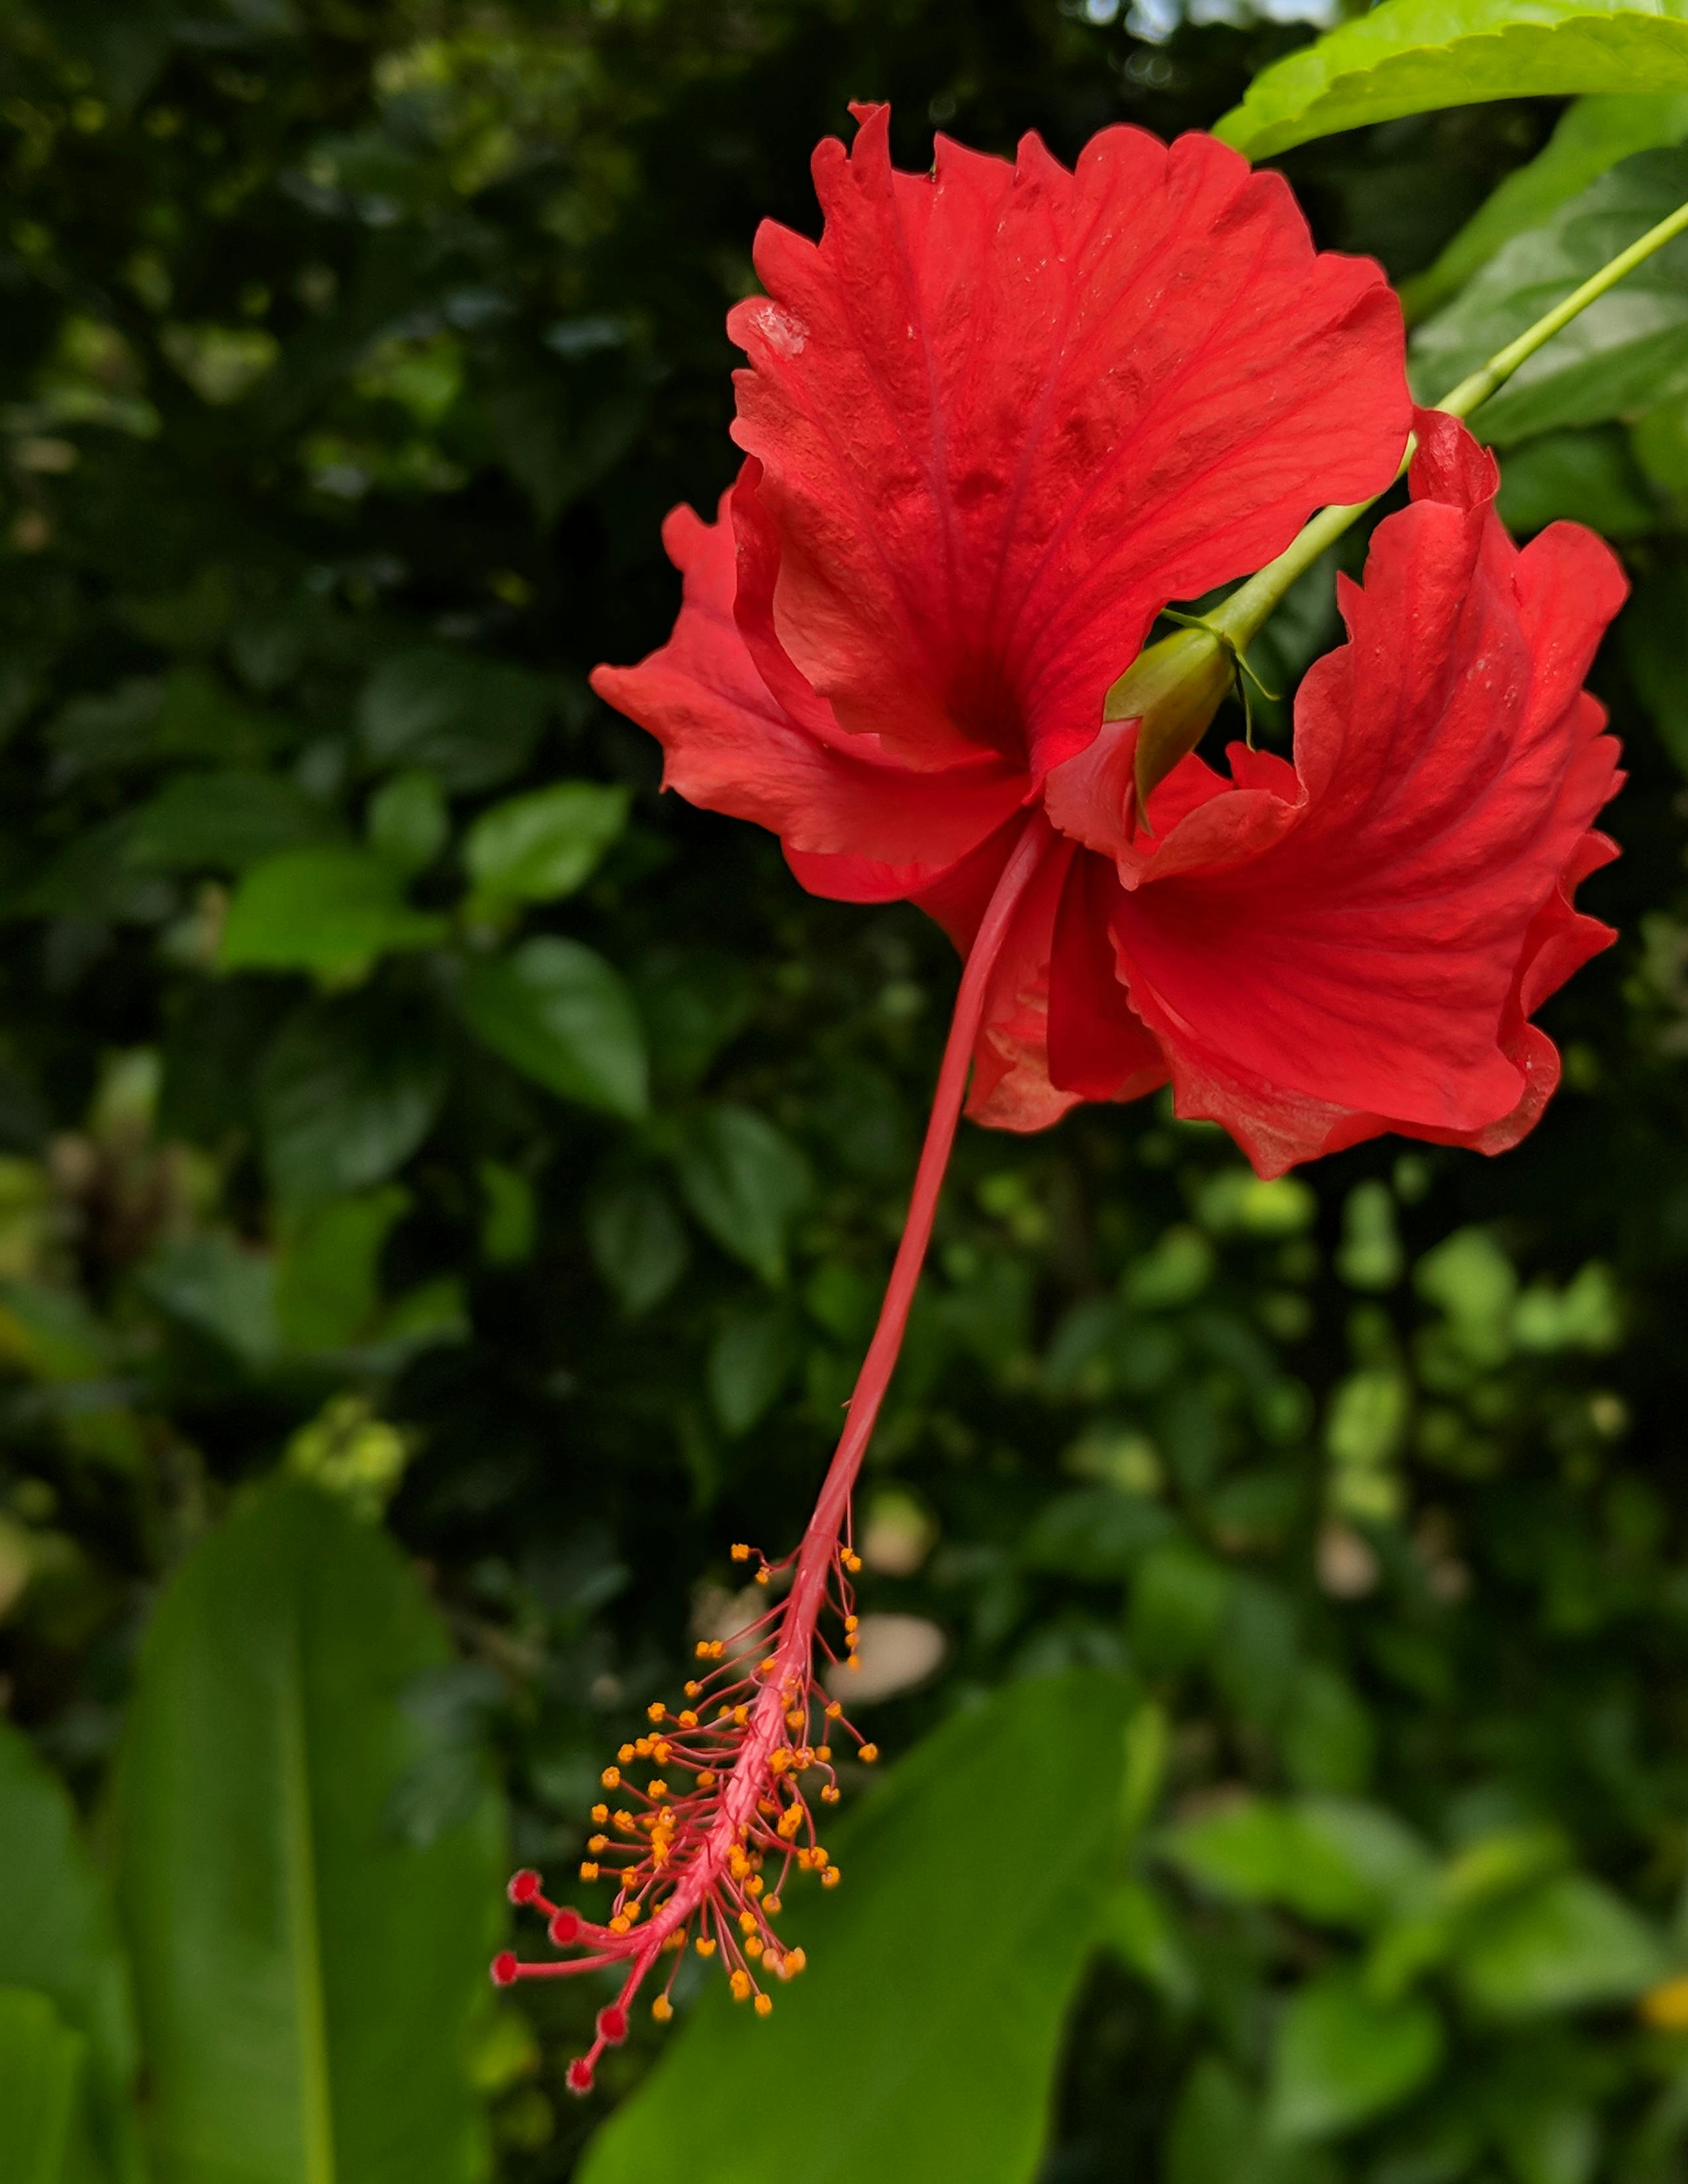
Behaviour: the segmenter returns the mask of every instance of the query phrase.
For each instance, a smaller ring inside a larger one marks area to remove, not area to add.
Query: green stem
[[[1653,226],[1451,391],[1435,407],[1462,419],[1491,397],[1529,358],[1580,313],[1676,236],[1688,231],[1688,203]],[[1311,520],[1287,549],[1244,583],[1205,619],[1205,625],[1239,655],[1249,645],[1290,587],[1381,495],[1370,501],[1326,508]],[[1396,479],[1408,469],[1417,443],[1410,436]]]

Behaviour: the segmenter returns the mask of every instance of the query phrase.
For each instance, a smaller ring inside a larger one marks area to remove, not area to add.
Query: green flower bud
[[[1104,707],[1105,722],[1139,722],[1134,758],[1134,781],[1138,812],[1144,815],[1150,794],[1197,744],[1235,682],[1236,664],[1229,646],[1207,628],[1195,626],[1184,628],[1146,648],[1108,691]]]

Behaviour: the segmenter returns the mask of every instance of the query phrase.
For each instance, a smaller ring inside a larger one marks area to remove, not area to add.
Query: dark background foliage
[[[677,593],[657,534],[677,500],[708,509],[733,472],[726,308],[747,290],[759,218],[814,228],[806,156],[856,97],[891,98],[901,159],[924,165],[934,124],[994,151],[1033,127],[1066,159],[1105,123],[1206,124],[1302,29],[1245,20],[1171,31],[1033,0],[610,0],[588,7],[85,0],[8,14],[0,34],[0,1662],[8,1713],[97,1817],[154,1599],[184,1555],[278,1467],[381,1518],[424,1577],[454,1644],[410,1696],[433,1740],[400,1819],[421,1841],[458,1824],[495,1769],[520,1859],[576,1858],[595,1771],[681,1659],[743,1536],[781,1550],[801,1525],[885,1272],[955,978],[947,946],[916,913],[810,901],[759,833],[657,797],[655,749],[588,695],[586,670],[660,641]],[[1680,776],[1611,646],[1597,675],[1630,747],[1632,780],[1610,817],[1625,855],[1585,896],[1624,935],[1548,1011],[1568,1084],[1535,1137],[1501,1162],[1386,1141],[1263,1187],[1221,1137],[1147,1106],[1085,1112],[1039,1139],[963,1135],[905,1365],[864,1487],[867,1608],[929,1619],[948,1647],[941,1674],[870,1711],[892,1753],[990,1686],[1082,1662],[1134,1676],[1162,1742],[1148,1797],[1162,1832],[1122,1893],[1071,2025],[1046,2176],[1514,2178],[1525,2184],[1675,2176],[1688,2063],[1658,1986],[1688,1938],[1680,1319],[1688,1249]],[[1261,1832],[1217,1852],[1202,1822],[1238,1786],[1392,1814],[1513,1936],[1468,1962],[1443,1935],[1457,2030],[1443,2057],[1368,2097],[1289,2144],[1261,2140],[1261,2101],[1283,2100],[1284,2001],[1360,1961],[1376,1921],[1311,1914]],[[1387,125],[1284,160],[1322,239],[1414,274],[1555,120],[1540,102]],[[560,2068],[597,1997],[549,1992],[477,2036],[504,2175],[560,2180],[597,2115],[560,2096]],[[1633,506],[1625,551],[1655,586],[1678,565],[1680,507],[1613,442]],[[1290,678],[1336,633],[1323,571],[1271,640]],[[482,817],[559,782],[598,784],[574,800]],[[642,2036],[604,2074],[613,2101],[649,2063]]]

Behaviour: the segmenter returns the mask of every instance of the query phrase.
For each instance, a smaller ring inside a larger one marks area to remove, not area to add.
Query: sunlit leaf
[[[1688,91],[1688,18],[1680,0],[1662,0],[1655,10],[1595,3],[1595,0],[1384,0],[1368,14],[1349,21],[1262,72],[1240,103],[1216,124],[1216,133],[1255,160],[1337,131],[1440,108],[1524,96]]]
[[[1397,2103],[1435,2071],[1442,2056],[1445,2038],[1438,2015],[1429,2003],[1415,1996],[1381,2002],[1370,1995],[1356,1973],[1340,1970],[1324,1973],[1298,1989],[1284,2010],[1273,2055],[1267,2120],[1273,2134],[1289,2140],[1318,2139],[1335,2135]]]
[[[1015,1683],[983,1707],[960,1713],[911,1754],[837,1839],[843,1886],[825,1897],[794,1896],[788,1921],[810,1959],[799,1981],[777,1988],[772,2017],[760,2024],[711,1983],[671,2053],[593,2142],[582,2184],[640,2184],[670,2170],[681,2146],[687,2184],[766,2184],[772,2131],[777,2174],[789,2184],[844,2184],[861,2177],[966,2179],[967,2184],[1029,2184],[1037,2170],[1063,2017],[1098,1929],[1109,1871],[1117,1852],[1127,1688],[1093,1673]],[[798,2088],[809,2128],[788,2129],[777,2101],[763,2121],[746,2115],[746,2087]]]
[[[230,905],[218,956],[224,969],[298,970],[338,983],[360,977],[382,955],[425,947],[443,937],[447,922],[438,915],[416,911],[405,900],[404,872],[376,851],[346,845],[298,848],[269,856],[248,870]]]
[[[811,1195],[812,1175],[801,1153],[774,1125],[750,1109],[721,1102],[691,1117],[675,1156],[681,1189],[691,1212],[721,1245],[771,1282],[783,1280],[788,1227]]]
[[[632,797],[627,788],[588,782],[564,782],[509,800],[482,813],[469,831],[464,847],[465,863],[478,889],[487,894],[529,901],[553,900],[571,894],[585,883],[625,826]]]

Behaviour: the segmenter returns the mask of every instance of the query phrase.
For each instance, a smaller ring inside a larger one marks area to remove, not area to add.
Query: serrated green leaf
[[[1688,9],[1682,0],[1660,0],[1653,9],[1593,3],[1593,0],[1385,0],[1368,14],[1347,22],[1262,72],[1239,105],[1216,124],[1215,133],[1253,159],[1262,159],[1314,138],[1406,115],[1504,98],[1688,91]]]
[[[1267,2108],[1267,2126],[1275,2137],[1292,2142],[1323,2139],[1340,2134],[1396,2104],[1435,2072],[1445,2051],[1441,2023],[1433,2006],[1416,1996],[1381,2002],[1368,1993],[1357,1974],[1345,1967],[1320,1975],[1297,1990],[1284,2008],[1273,2053]]]
[[[838,1838],[843,1886],[823,1897],[794,1890],[783,1919],[810,1958],[800,1981],[778,1988],[772,2017],[759,2025],[712,1983],[672,2050],[592,2142],[582,2184],[632,2184],[671,2173],[680,2146],[687,2184],[763,2184],[772,2169],[788,2184],[847,2184],[863,2176],[1028,2184],[1038,2167],[1063,2017],[1095,1936],[1116,1845],[1127,1686],[1091,1672],[1022,1681],[953,1719],[906,1758]],[[801,2089],[805,2114],[839,2121],[795,2131],[746,2118],[748,2083]]]
[[[179,2184],[476,2184],[485,2166],[484,2131],[465,2063],[465,2031],[484,1992],[486,1958],[499,1925],[500,1825],[496,1801],[484,1790],[470,1817],[422,1848],[396,1837],[387,1818],[395,1786],[429,1747],[429,1732],[399,1702],[406,1683],[448,1657],[443,1635],[413,1575],[390,1541],[310,1486],[273,1482],[180,1565],[149,1629],[121,1756],[114,1821],[119,1902],[133,1963],[148,2074],[148,2122],[159,2176]]]
[[[465,1017],[479,1039],[525,1074],[563,1098],[630,1118],[643,1114],[648,1104],[648,1069],[642,1028],[624,983],[610,965],[589,948],[554,936],[538,936],[522,944],[505,957],[472,965],[463,983],[461,1000]]]
[[[541,901],[565,898],[583,884],[626,827],[632,793],[623,787],[568,781],[509,800],[481,814],[470,830],[464,845],[465,865],[482,894],[515,900]]]
[[[405,899],[404,872],[376,851],[350,845],[297,848],[265,858],[248,871],[230,905],[219,951],[220,967],[307,972],[336,983],[359,978],[383,955],[426,947],[443,938],[448,928],[443,916],[415,910]]]
[[[1688,149],[1644,153],[1622,163],[1556,212],[1546,224],[1510,241],[1471,282],[1457,302],[1420,329],[1411,348],[1414,376],[1422,392],[1439,396],[1544,315],[1598,269],[1688,198]],[[1564,428],[1592,426],[1646,410],[1688,385],[1688,235],[1665,245],[1531,357],[1502,390],[1475,414],[1481,437],[1502,446]]]

